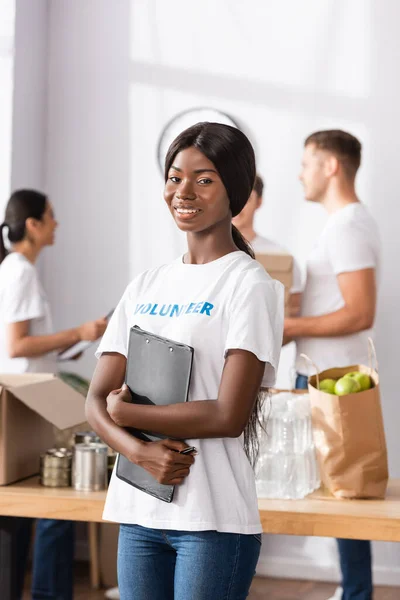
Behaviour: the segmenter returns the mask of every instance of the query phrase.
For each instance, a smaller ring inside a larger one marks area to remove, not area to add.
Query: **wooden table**
[[[56,519],[88,522],[89,528],[90,571],[92,588],[96,589],[100,587],[99,547],[97,523],[102,520],[101,516],[106,495],[106,492],[77,492],[71,488],[49,488],[40,486],[37,476],[18,483],[0,487],[0,564],[4,566],[0,571],[0,593],[1,600],[15,600],[15,563],[16,549],[15,520],[9,517],[24,517]]]
[[[262,525],[264,533],[330,537],[390,541],[400,541],[400,479],[389,481],[388,493],[385,500],[337,500],[319,491],[302,500],[281,500],[259,499],[259,506]],[[39,485],[37,478],[32,478],[16,484],[0,487],[0,515],[60,519],[91,522],[101,522],[103,506],[106,492],[78,492],[70,488],[44,488]]]
[[[279,500],[259,499],[259,509],[264,533],[310,536],[343,538],[348,539],[361,539],[379,541],[400,541],[400,479],[394,479],[389,481],[386,498],[382,500],[341,500],[333,498],[330,494],[318,491],[301,500]]]
[[[259,499],[259,507],[262,526],[265,533],[391,541],[400,541],[400,480],[390,480],[386,500],[337,500],[320,491],[314,493],[302,500],[279,500]],[[59,519],[97,523],[102,521],[102,513],[106,492],[78,492],[70,488],[45,488],[39,485],[37,478],[32,478],[16,484],[0,487],[0,552],[5,556],[11,551],[7,548],[8,530],[13,516]],[[92,582],[95,586],[98,581],[98,564],[96,528],[93,524],[90,528],[90,539],[91,553],[94,558],[92,566]],[[13,598],[10,591],[10,596],[1,596],[6,600]]]

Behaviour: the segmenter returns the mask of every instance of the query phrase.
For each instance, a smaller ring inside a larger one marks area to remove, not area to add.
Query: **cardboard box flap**
[[[22,374],[0,374],[0,387],[10,388],[13,387],[19,387],[39,383],[46,381],[53,380],[55,377],[55,375],[50,373],[26,373]]]
[[[293,257],[288,254],[256,254],[255,256],[257,261],[260,262],[267,272],[279,272],[290,273],[293,268]]]
[[[15,397],[21,401],[32,410],[61,430],[78,425],[86,420],[85,411],[85,398],[54,375],[48,374],[27,374],[23,376],[3,375],[0,376],[0,383]],[[22,379],[26,377],[26,381],[24,385]]]

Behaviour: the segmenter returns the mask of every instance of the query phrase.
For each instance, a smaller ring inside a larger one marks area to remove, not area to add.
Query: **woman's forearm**
[[[164,406],[150,406],[133,404],[124,402],[119,404],[121,423],[127,427],[134,427],[140,430],[156,433],[179,439],[204,438],[238,437],[243,431],[245,424],[244,420],[228,413],[217,400],[207,400],[203,401],[195,401]]]
[[[72,345],[78,342],[80,338],[78,329],[76,328],[49,335],[39,336],[26,336],[13,340],[9,342],[9,354],[11,358],[40,356]]]
[[[130,427],[179,439],[237,437],[241,435],[252,413],[262,381],[266,363],[259,360],[253,353],[238,349],[228,351],[224,366],[221,381],[218,391],[218,398],[214,400],[193,401],[161,406],[135,404],[131,402],[132,397],[128,386],[116,387],[109,393],[110,385],[99,387],[106,393],[107,411],[114,422],[121,427]],[[120,362],[118,377],[114,375],[115,385],[122,385],[122,369],[126,361],[114,358],[114,364],[110,358],[107,363],[111,378],[113,363],[116,370]]]
[[[104,399],[93,394],[89,393],[87,398],[85,407],[87,420],[93,429],[105,443],[118,452],[122,454],[133,462],[137,462],[138,455],[143,443],[125,430],[117,425],[110,417],[106,409],[106,403]]]

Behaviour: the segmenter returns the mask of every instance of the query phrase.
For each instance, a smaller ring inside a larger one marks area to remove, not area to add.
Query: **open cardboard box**
[[[44,374],[29,373],[25,374],[0,375],[0,485],[5,485],[33,475],[39,472],[39,456],[54,444],[55,435],[54,426],[61,430],[78,425],[85,421],[85,398],[53,374]]]
[[[272,278],[281,282],[285,288],[285,308],[287,311],[290,293],[293,283],[293,257],[289,254],[276,254],[272,253],[268,254],[260,254],[256,253],[255,258],[265,269]]]

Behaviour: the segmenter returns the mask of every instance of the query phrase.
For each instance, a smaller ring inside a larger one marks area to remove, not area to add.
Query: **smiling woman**
[[[111,480],[104,513],[104,519],[122,523],[120,530],[118,568],[121,600],[188,600],[243,599],[247,596],[260,551],[261,531],[252,463],[257,447],[255,428],[260,407],[258,394],[261,384],[267,387],[274,384],[282,337],[283,315],[283,288],[254,260],[249,246],[232,225],[232,217],[241,211],[251,193],[255,176],[255,160],[252,146],[244,134],[236,128],[216,123],[199,123],[180,134],[172,144],[166,156],[164,198],[178,227],[187,234],[188,252],[172,263],[140,274],[128,287],[113,316],[97,353],[99,359],[87,400],[87,416],[92,426],[109,445],[146,470],[159,482],[176,485],[173,501],[167,504],[129,485],[114,475]],[[165,338],[194,347],[193,367],[188,402],[174,405],[150,406],[131,404],[129,388],[121,388],[125,378],[128,332],[134,325]],[[156,442],[141,442],[128,432],[131,427],[160,434],[166,438]],[[182,453],[191,445],[198,450],[196,457]]]
[[[211,224],[216,225],[222,223],[228,226],[234,246],[254,257],[252,249],[231,221],[243,209],[242,200],[245,195],[249,196],[248,190],[250,185],[250,194],[255,178],[255,173],[251,167],[255,164],[254,151],[247,137],[239,130],[234,127],[212,123],[200,123],[182,132],[171,145],[167,153],[165,163],[165,186],[164,197],[180,229],[199,233],[208,229]],[[245,161],[248,167],[246,174],[241,167]],[[186,228],[187,222],[193,223],[193,227]],[[242,161],[237,154],[243,152]]]
[[[165,199],[179,227],[183,230],[200,232],[210,227],[211,224],[216,224],[226,219],[231,219],[229,200],[224,186],[218,173],[211,162],[196,147],[190,147],[182,151],[174,158],[174,162],[169,169],[164,194]],[[190,221],[190,225],[186,225]]]

